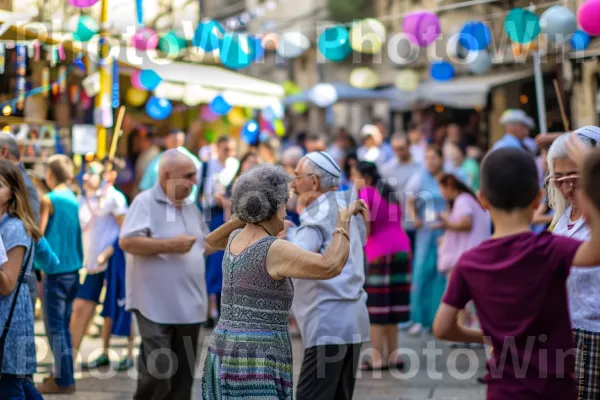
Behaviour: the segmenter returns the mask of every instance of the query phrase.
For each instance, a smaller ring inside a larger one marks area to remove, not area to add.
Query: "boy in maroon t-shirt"
[[[543,399],[571,400],[577,398],[577,384],[574,374],[575,352],[567,303],[566,282],[571,266],[595,266],[600,264],[600,212],[594,195],[584,189],[595,187],[585,182],[600,182],[600,152],[587,157],[582,173],[582,184],[587,197],[580,200],[591,229],[591,240],[584,243],[545,232],[536,235],[530,231],[531,222],[541,200],[536,165],[532,156],[519,149],[506,148],[493,151],[482,161],[480,202],[490,213],[495,229],[494,237],[475,248],[463,254],[453,270],[447,290],[435,319],[433,331],[437,338],[450,341],[483,343],[492,344],[494,351],[487,367],[488,399],[500,400]],[[463,327],[457,323],[457,315],[471,299],[475,305],[483,332]]]

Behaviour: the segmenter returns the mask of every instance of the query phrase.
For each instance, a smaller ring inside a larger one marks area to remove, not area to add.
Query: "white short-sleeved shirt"
[[[6,252],[3,241],[2,240],[0,236],[0,266],[6,262],[8,260]]]
[[[205,322],[207,315],[207,293],[205,273],[204,238],[208,230],[199,209],[193,200],[178,208],[171,205],[161,187],[157,184],[152,188],[141,193],[135,198],[128,212],[121,230],[121,238],[126,237],[144,236],[159,239],[172,238],[181,235],[196,235],[197,240],[190,251],[184,254],[169,253],[146,257],[127,254],[126,283],[126,310],[138,310],[145,318],[157,323],[168,324],[188,324]]]
[[[127,214],[127,201],[124,195],[111,185],[104,194],[99,193],[90,197],[82,197],[80,200],[79,215],[80,223],[82,227],[84,252],[84,267],[92,271],[97,269],[96,261],[99,254],[114,243],[114,241],[118,238],[120,229],[116,217]]]

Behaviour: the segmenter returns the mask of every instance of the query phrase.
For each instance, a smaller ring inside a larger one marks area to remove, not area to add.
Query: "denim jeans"
[[[42,396],[35,388],[31,380],[30,380],[25,377],[8,374],[3,374],[0,380],[0,398],[4,400],[43,400]]]
[[[62,274],[44,275],[43,303],[44,315],[44,320],[46,332],[54,358],[54,378],[57,385],[61,387],[67,387],[74,384],[74,366],[73,353],[70,330],[69,326],[71,317],[73,301],[76,297],[80,285],[78,272],[71,272]]]

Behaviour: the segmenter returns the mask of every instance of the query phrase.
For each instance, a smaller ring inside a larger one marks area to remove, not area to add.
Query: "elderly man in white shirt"
[[[304,359],[297,389],[297,400],[352,399],[361,345],[369,339],[369,318],[366,305],[367,295],[363,288],[365,280],[364,247],[366,240],[364,219],[356,218],[350,223],[351,252],[347,263],[340,275],[330,280],[314,281],[294,279],[295,294],[292,309],[298,323],[304,347]],[[306,250],[323,254],[331,240],[339,209],[350,204],[351,192],[337,192],[340,181],[341,170],[330,155],[324,152],[313,152],[304,157],[297,166],[291,187],[299,199],[301,225],[290,233],[290,241]]]
[[[155,186],[141,193],[134,199],[121,230],[120,245],[127,254],[126,297],[126,309],[135,313],[142,342],[142,348],[140,356],[138,385],[134,398],[139,400],[190,399],[193,385],[200,326],[207,318],[207,300],[204,259],[205,255],[204,240],[207,230],[193,194],[193,188],[196,183],[196,165],[188,155],[177,149],[167,151],[162,155],[159,166],[159,181]]]

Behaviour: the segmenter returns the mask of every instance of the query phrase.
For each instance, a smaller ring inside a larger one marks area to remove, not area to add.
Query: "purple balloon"
[[[209,122],[215,122],[219,117],[218,115],[212,112],[208,106],[202,106],[201,111],[201,118],[206,121]]]
[[[141,83],[140,77],[141,75],[141,70],[136,70],[132,72],[130,80],[131,83],[134,88],[142,90],[146,90],[146,89]]]
[[[77,8],[86,8],[91,6],[97,3],[99,1],[97,0],[69,0],[69,3],[73,6]]]
[[[420,47],[424,47],[432,43],[439,37],[441,30],[439,19],[435,14],[427,11],[419,11],[417,12],[411,13],[406,16],[403,21],[403,32],[408,36],[409,40]]]

